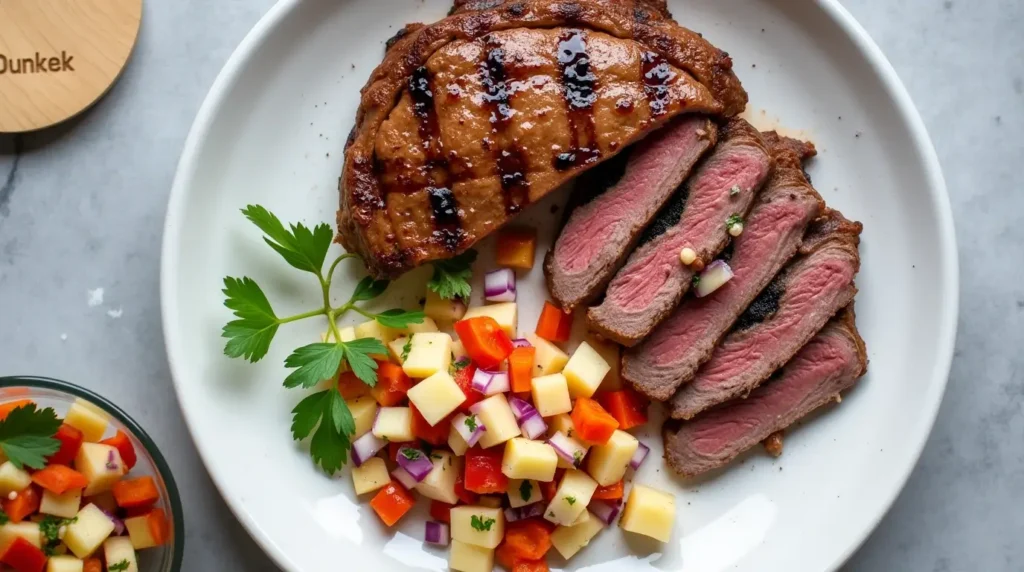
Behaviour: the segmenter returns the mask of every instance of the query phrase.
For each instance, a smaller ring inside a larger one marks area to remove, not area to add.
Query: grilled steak
[[[615,175],[600,169],[595,172],[606,180],[597,182],[596,177],[585,177],[579,182],[571,202],[576,205],[545,261],[545,274],[551,296],[567,311],[594,300],[613,277],[636,243],[642,231],[651,221],[704,153],[715,144],[717,129],[714,123],[701,116],[687,116],[645,140],[632,151],[621,175],[609,189],[606,183],[616,179]],[[607,171],[614,171],[614,164]]]
[[[393,277],[423,262],[452,256],[464,250],[541,197],[590,168],[611,157],[684,112],[731,116],[743,110],[747,97],[731,69],[731,59],[694,32],[682,28],[657,9],[661,2],[646,0],[640,3],[605,0],[523,0],[511,2],[475,2],[436,24],[405,27],[367,83],[346,152],[340,185],[339,240],[349,251],[362,255],[374,277]]]
[[[812,224],[796,258],[762,291],[747,310],[737,321],[733,331],[722,340],[691,383],[682,386],[669,402],[671,417],[678,419],[689,419],[709,407],[749,393],[795,354],[838,310],[851,302],[856,292],[853,280],[859,268],[858,245],[862,224],[848,221],[837,211],[829,209],[823,217]]]
[[[648,335],[679,303],[690,287],[694,273],[709,263],[728,244],[727,221],[733,215],[744,217],[771,169],[771,157],[759,133],[743,119],[734,119],[723,129],[719,144],[695,174],[679,190],[641,239],[642,243],[610,282],[603,302],[587,312],[590,329],[624,345],[632,346]],[[679,261],[682,248],[693,248],[697,257],[693,264],[685,266]]]
[[[665,459],[677,473],[690,477],[724,466],[741,453],[751,448],[777,431],[781,431],[812,411],[832,401],[839,401],[841,392],[849,388],[867,371],[867,358],[864,343],[856,329],[852,304],[832,320],[767,383],[756,389],[745,399],[734,400],[706,412],[691,421],[668,421],[663,428]]]
[[[673,395],[679,386],[692,380],[699,367],[710,358],[716,344],[755,298],[796,252],[808,224],[820,214],[823,204],[820,197],[804,178],[800,159],[789,146],[774,138],[776,144],[772,149],[775,167],[744,223],[744,232],[733,241],[729,263],[735,276],[710,296],[702,298],[688,298],[638,346],[625,352],[622,362],[622,376],[636,389],[653,400],[664,401]]]

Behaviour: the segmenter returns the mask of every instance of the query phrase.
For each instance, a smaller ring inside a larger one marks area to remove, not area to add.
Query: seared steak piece
[[[692,380],[699,367],[710,358],[715,346],[736,320],[797,251],[808,224],[819,215],[824,206],[820,197],[803,177],[801,159],[775,137],[776,145],[771,148],[775,167],[745,221],[743,234],[733,240],[729,263],[734,273],[733,278],[711,295],[703,298],[688,297],[673,314],[662,323],[639,345],[625,352],[622,362],[622,377],[639,391],[654,400],[664,401],[671,397],[679,386]]]
[[[623,345],[632,346],[648,335],[679,303],[692,284],[694,273],[709,263],[728,244],[727,220],[733,216],[745,217],[771,168],[771,156],[759,133],[743,119],[733,119],[722,131],[719,144],[692,177],[679,190],[641,239],[642,244],[610,282],[602,304],[588,310],[589,328]],[[698,258],[687,267],[679,261],[682,248],[692,248]]]
[[[860,223],[847,221],[838,211],[829,209],[823,217],[812,224],[796,258],[762,291],[747,310],[737,321],[733,331],[722,340],[691,383],[682,386],[669,402],[671,417],[678,419],[689,419],[710,407],[749,393],[792,357],[838,310],[851,302],[857,290],[852,280],[859,269],[859,237],[862,227]]]
[[[691,421],[668,420],[663,429],[665,457],[669,465],[678,473],[690,477],[724,466],[741,453],[753,447],[773,434],[786,428],[812,411],[832,401],[840,402],[840,393],[851,387],[867,370],[867,359],[865,346],[856,329],[852,304],[832,320],[768,382],[755,390],[745,399],[736,399],[706,412]]]
[[[635,245],[641,233],[686,177],[703,154],[716,143],[717,131],[716,125],[703,116],[686,116],[645,140],[632,151],[620,176],[616,178],[614,164],[606,170],[598,169],[594,173],[605,180],[585,176],[578,183],[570,204],[575,206],[554,245],[545,258],[545,273],[550,294],[566,312],[590,302],[600,295]]]
[[[533,202],[686,112],[730,116],[743,110],[747,97],[732,71],[731,59],[697,34],[679,26],[658,10],[656,0],[638,3],[603,0],[523,0],[511,2],[475,2],[436,24],[405,27],[367,83],[346,150],[344,171],[340,180],[339,241],[351,252],[360,254],[375,277],[393,277],[421,263],[461,253]]]

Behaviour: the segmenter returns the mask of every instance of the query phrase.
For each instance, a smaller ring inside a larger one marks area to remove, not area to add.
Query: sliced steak
[[[771,156],[758,131],[743,119],[734,119],[721,131],[719,143],[693,176],[678,191],[641,238],[641,244],[611,281],[602,303],[589,309],[587,316],[591,330],[626,346],[633,346],[650,333],[680,302],[692,283],[693,275],[711,261],[728,243],[727,219],[734,216],[744,217],[771,169]],[[695,251],[697,258],[689,267],[680,263],[680,252],[685,247]]]
[[[689,419],[707,408],[749,393],[792,357],[838,310],[851,302],[857,290],[853,282],[856,273],[859,269],[859,237],[862,227],[860,223],[848,221],[837,211],[829,209],[824,216],[812,224],[796,258],[765,288],[737,321],[732,332],[723,339],[691,383],[682,386],[669,402],[671,417],[678,419]]]
[[[866,346],[857,332],[852,305],[837,316],[787,363],[772,380],[753,391],[747,398],[734,400],[706,412],[691,421],[668,420],[663,429],[666,462],[678,473],[690,477],[724,466],[740,454],[777,432],[786,428],[812,411],[832,401],[839,401],[841,392],[851,387],[867,370]]]
[[[734,273],[733,279],[712,294],[703,298],[688,297],[674,313],[655,329],[647,339],[624,354],[622,376],[635,388],[652,399],[664,401],[671,397],[679,386],[692,380],[699,367],[710,358],[715,346],[749,305],[797,251],[808,224],[819,215],[824,206],[820,197],[804,178],[800,159],[788,145],[776,145],[771,149],[775,164],[772,173],[745,221],[743,234],[733,240],[729,263]]]
[[[571,201],[576,204],[558,238],[545,258],[545,273],[549,290],[553,298],[567,311],[592,301],[601,293],[632,249],[640,234],[690,172],[700,158],[717,141],[717,127],[707,117],[695,115],[682,118],[643,141],[632,150],[620,179],[607,190],[594,189],[594,183],[578,184]]]

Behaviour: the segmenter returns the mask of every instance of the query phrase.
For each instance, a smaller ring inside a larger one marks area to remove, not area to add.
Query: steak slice
[[[545,273],[549,290],[553,298],[567,311],[592,301],[599,296],[634,246],[643,230],[686,177],[703,154],[716,143],[717,133],[716,125],[704,116],[686,116],[645,140],[632,151],[620,178],[608,188],[607,181],[597,181],[588,176],[578,184],[571,201],[575,205],[555,243],[545,258]],[[610,173],[598,171],[597,175],[615,178]]]
[[[363,89],[355,124],[346,146],[344,171],[340,180],[339,241],[351,252],[361,255],[374,277],[394,277],[424,262],[453,257],[505,223],[530,204],[685,113],[733,116],[744,109],[747,97],[734,73],[729,55],[662,14],[658,0],[637,3],[605,0],[522,0],[511,2],[462,2],[454,14],[434,24],[407,27],[395,40]]]
[[[792,357],[838,310],[851,302],[857,290],[853,280],[859,268],[859,237],[862,227],[860,223],[847,221],[838,211],[828,209],[823,217],[812,223],[796,258],[766,287],[737,321],[732,332],[723,339],[691,383],[682,386],[669,402],[671,417],[678,419],[689,419],[710,407],[749,393]]]
[[[665,459],[671,468],[684,476],[691,477],[724,466],[740,454],[777,432],[783,430],[812,411],[832,401],[840,402],[840,393],[851,387],[867,370],[866,348],[856,328],[852,304],[831,321],[816,335],[767,383],[756,389],[745,399],[736,399],[706,412],[691,421],[668,420],[663,429]]]
[[[796,253],[808,224],[819,215],[825,204],[803,176],[801,160],[788,145],[780,145],[777,139],[772,151],[775,167],[744,223],[744,232],[733,240],[729,263],[734,273],[733,278],[712,295],[701,298],[689,297],[639,345],[625,352],[622,362],[622,375],[634,388],[654,400],[664,401],[670,398],[679,386],[692,380],[699,367],[710,358],[715,346],[736,320],[781,269]]]
[[[743,119],[734,119],[722,130],[719,143],[693,176],[684,184],[643,235],[640,246],[612,279],[602,303],[589,309],[587,313],[590,329],[625,346],[633,346],[648,335],[679,303],[690,287],[695,271],[704,268],[729,242],[726,221],[732,216],[745,217],[754,199],[771,170],[772,158],[758,131]],[[680,251],[687,247],[696,251],[697,259],[688,267],[680,262]]]

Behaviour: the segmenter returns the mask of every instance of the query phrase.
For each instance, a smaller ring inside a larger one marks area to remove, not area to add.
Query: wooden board
[[[142,0],[0,0],[0,133],[13,133],[37,130],[61,122],[82,112],[106,93],[120,75],[130,56],[138,35],[142,11]]]

